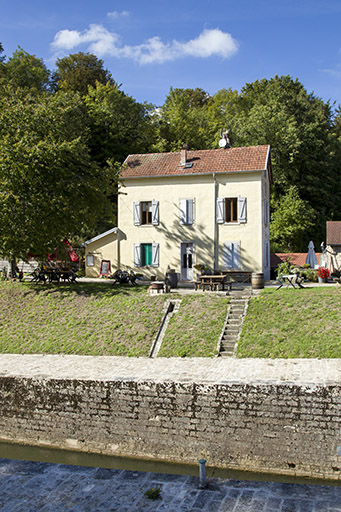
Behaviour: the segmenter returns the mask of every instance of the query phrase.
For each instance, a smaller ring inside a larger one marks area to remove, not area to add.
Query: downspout
[[[218,185],[216,179],[216,175],[217,174],[213,173],[214,191],[214,210],[213,223],[214,221],[213,234],[214,249],[213,260],[213,270],[217,269],[218,268],[217,263],[217,247],[218,243],[217,236],[218,232],[217,227],[216,217],[217,189]]]

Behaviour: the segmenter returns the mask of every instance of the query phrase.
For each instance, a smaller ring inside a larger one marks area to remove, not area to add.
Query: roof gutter
[[[156,178],[179,177],[192,176],[190,177],[197,176],[214,176],[217,174],[233,174],[266,172],[266,169],[255,169],[253,170],[231,171],[222,171],[190,173],[169,174],[159,175],[134,176],[125,177],[121,176],[121,180],[126,180],[139,179]]]

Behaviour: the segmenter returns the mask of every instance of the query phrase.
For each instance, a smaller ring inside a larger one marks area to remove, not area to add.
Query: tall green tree
[[[109,71],[103,67],[104,62],[95,55],[90,53],[79,52],[56,60],[56,69],[53,75],[53,88],[56,90],[79,92],[82,96],[87,94],[89,86],[95,87],[97,82],[103,84],[110,83],[114,85],[115,83]]]
[[[296,186],[290,186],[286,194],[281,197],[277,202],[275,211],[271,214],[271,227],[270,234],[271,236],[272,250],[281,252],[294,251],[300,248],[304,253],[310,239],[308,233],[310,228],[314,226],[315,218],[315,214],[308,202],[301,199]]]
[[[87,115],[81,98],[76,94],[60,92],[53,95],[45,93],[39,95],[6,85],[0,88],[0,254],[9,257],[27,257],[29,252],[42,256],[54,250],[59,241],[73,233],[78,232],[84,227],[94,225],[108,204],[105,192],[115,178],[108,168],[99,167],[91,160],[88,145]]]
[[[38,58],[34,55],[31,55],[20,47],[19,47],[8,60],[4,64],[0,73],[0,78],[8,83],[11,83],[14,87],[18,87],[30,89],[34,89],[38,91],[42,91],[47,89],[49,85],[49,79],[50,73],[42,59]]]
[[[188,144],[191,149],[205,149],[209,147],[212,136],[211,132],[209,119],[207,114],[209,95],[203,90],[199,88],[193,89],[189,89],[171,88],[164,104],[161,108],[155,115],[154,121],[157,128],[158,136],[158,141],[155,147],[157,151],[175,151],[180,149],[183,144]]]
[[[91,133],[90,142],[92,154],[95,160],[102,165],[109,159],[121,162],[131,153],[149,152],[155,136],[151,122],[150,106],[136,102],[133,98],[121,91],[118,86],[109,82],[102,84],[97,82],[95,87],[89,86],[88,94],[83,98],[89,115]]]

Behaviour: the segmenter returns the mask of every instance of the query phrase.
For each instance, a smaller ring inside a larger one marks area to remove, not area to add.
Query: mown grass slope
[[[266,290],[257,298],[251,299],[238,346],[237,357],[284,358],[341,358],[341,289],[323,287],[317,288]]]
[[[188,295],[183,297],[179,311],[172,317],[170,321],[158,355],[166,357],[207,357],[217,355],[217,343],[224,324],[229,299],[225,297],[221,297],[211,294],[206,294],[202,295]]]
[[[100,283],[90,283],[45,285],[39,284],[2,282],[0,286],[0,353],[31,353],[106,355],[147,356],[161,321],[164,296],[147,296],[146,287],[113,286],[112,282]]]

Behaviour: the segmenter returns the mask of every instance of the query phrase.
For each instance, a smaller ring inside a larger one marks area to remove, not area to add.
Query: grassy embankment
[[[307,288],[303,290],[296,289],[266,290],[257,298],[252,299],[249,304],[248,313],[244,322],[242,334],[238,346],[237,357],[298,358],[341,358],[341,289],[322,287],[320,288]]]
[[[57,284],[50,285],[44,284],[0,282],[0,353],[11,353],[30,354],[34,353],[100,355],[147,356],[162,319],[162,309],[167,296],[149,296],[145,287],[113,286],[112,282],[99,283]],[[179,322],[171,325],[162,350],[164,356],[207,356],[215,354],[217,341],[226,313],[227,300],[209,295],[203,296],[198,295],[184,298],[179,313],[175,315]]]
[[[145,287],[113,287],[112,282],[44,285],[40,284],[0,282],[0,353],[36,353],[98,355],[147,356],[162,319],[162,309],[167,296],[148,296]],[[237,352],[237,357],[304,358],[341,358],[341,290],[334,288],[312,288],[303,290],[266,290],[257,298],[251,300]],[[206,357],[215,355],[217,343],[225,317],[229,298],[207,293],[183,296],[180,311],[171,318],[159,353],[159,357]]]

